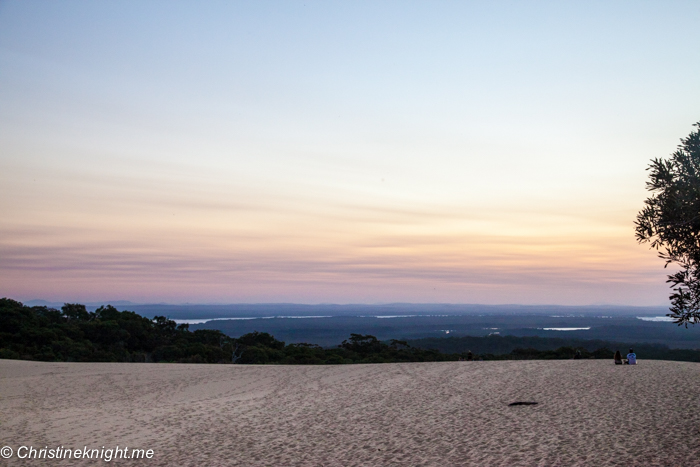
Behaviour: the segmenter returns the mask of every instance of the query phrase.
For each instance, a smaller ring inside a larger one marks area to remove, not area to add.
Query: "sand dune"
[[[154,449],[152,460],[114,459],[109,464],[129,465],[230,466],[321,466],[408,466],[499,465],[509,466],[700,465],[700,364],[643,360],[635,367],[616,367],[609,361],[454,362],[332,366],[277,366],[74,363],[46,363],[0,360],[0,444],[17,450],[19,446],[79,448],[121,447]],[[15,455],[5,465],[102,465],[98,460],[17,459]],[[508,407],[514,401],[537,401],[537,405]]]

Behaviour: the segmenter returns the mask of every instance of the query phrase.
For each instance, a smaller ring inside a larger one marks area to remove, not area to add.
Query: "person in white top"
[[[632,365],[636,365],[636,355],[631,347],[629,350],[629,352],[627,355],[627,359],[625,363],[628,364]]]

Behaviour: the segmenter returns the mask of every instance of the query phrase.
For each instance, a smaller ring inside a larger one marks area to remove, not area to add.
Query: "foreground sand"
[[[154,449],[153,460],[112,460],[108,465],[248,466],[267,465],[277,466],[488,465],[526,466],[543,465],[665,465],[669,466],[700,465],[700,364],[643,360],[635,367],[616,367],[609,361],[456,362],[331,366],[277,366],[74,363],[43,363],[0,360],[0,445],[16,448],[22,445],[81,448],[122,447]],[[105,465],[103,460],[23,460],[13,457],[1,465]],[[539,405],[508,407],[513,401],[538,401]]]

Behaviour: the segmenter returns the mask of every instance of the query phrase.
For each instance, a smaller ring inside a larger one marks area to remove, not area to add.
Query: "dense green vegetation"
[[[260,364],[330,364],[453,361],[466,358],[470,349],[475,359],[492,360],[519,359],[571,359],[578,350],[582,358],[612,359],[612,344],[601,341],[569,341],[562,339],[501,336],[424,339],[409,342],[394,340],[383,342],[370,335],[353,334],[338,347],[326,348],[311,344],[285,344],[266,332],[253,332],[234,339],[217,330],[198,330],[191,332],[186,324],[178,325],[173,321],[159,315],[152,320],[129,311],[119,311],[108,304],[90,313],[83,304],[66,304],[59,310],[46,307],[30,307],[4,297],[0,302],[0,358],[51,361],[164,362]],[[672,349],[663,346],[636,346],[639,357],[694,361],[700,361],[700,351]]]
[[[680,349],[672,349],[665,345],[628,342],[613,342],[601,340],[592,340],[536,337],[532,336],[525,337],[511,336],[490,335],[483,337],[468,336],[443,338],[428,338],[411,340],[407,342],[414,347],[435,349],[445,353],[463,354],[469,350],[485,359],[507,359],[534,358],[538,359],[557,358],[569,358],[577,350],[581,351],[584,358],[611,358],[615,350],[620,350],[624,356],[631,346],[640,359],[649,359],[700,362],[700,350]]]
[[[231,340],[218,331],[204,330],[190,332],[187,325],[179,325],[161,316],[151,320],[129,311],[121,312],[109,305],[101,307],[94,312],[88,312],[83,304],[65,304],[60,311],[52,308],[42,307],[28,307],[14,300],[3,298],[0,302],[0,358],[29,359],[48,361],[104,361],[137,362],[160,361],[207,362],[230,361]]]
[[[310,344],[285,344],[267,333],[253,332],[233,339],[216,330],[197,330],[191,333],[187,324],[178,325],[173,321],[159,315],[152,320],[129,311],[120,311],[108,305],[89,313],[83,304],[65,304],[61,310],[45,307],[29,307],[11,299],[3,298],[0,302],[0,358],[55,361],[170,362],[264,364],[268,363],[301,364],[366,363],[457,360],[459,355],[448,355],[437,351],[414,348],[401,341],[381,342],[374,337],[354,334],[337,348],[326,349]]]

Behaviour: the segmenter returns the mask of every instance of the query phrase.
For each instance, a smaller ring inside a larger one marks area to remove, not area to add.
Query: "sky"
[[[648,194],[645,188],[649,160],[670,155],[700,119],[700,2],[317,1],[193,2],[155,1],[0,1],[0,295],[20,300],[87,301],[112,300],[177,303],[421,303],[666,305],[669,291],[662,259],[634,238],[634,220]]]

